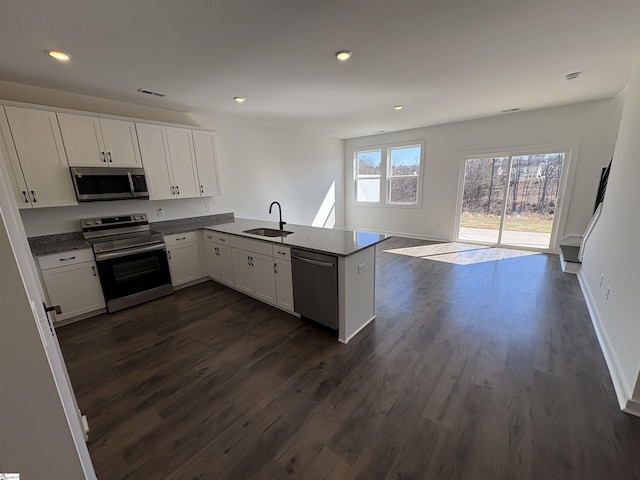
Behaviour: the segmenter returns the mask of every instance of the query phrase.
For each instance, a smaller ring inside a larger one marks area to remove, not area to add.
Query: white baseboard
[[[636,400],[632,399],[629,399],[624,409],[622,410],[626,413],[632,414],[632,415],[640,417],[640,402]]]
[[[347,338],[346,339],[340,338],[337,340],[341,343],[346,344],[353,338],[363,329],[373,321],[376,317],[376,315],[374,315],[352,334]]]
[[[579,284],[583,293],[597,338],[611,376],[614,388],[621,411],[635,415],[640,416],[640,404],[632,399],[631,391],[626,385],[621,374],[621,369],[606,333],[591,293],[581,271],[578,275]]]

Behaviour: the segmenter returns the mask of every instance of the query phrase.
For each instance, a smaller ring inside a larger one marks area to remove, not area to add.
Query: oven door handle
[[[117,258],[128,256],[135,254],[148,252],[160,250],[165,250],[165,244],[158,244],[144,247],[114,252],[109,252],[97,254],[95,256],[96,261],[102,261]]]

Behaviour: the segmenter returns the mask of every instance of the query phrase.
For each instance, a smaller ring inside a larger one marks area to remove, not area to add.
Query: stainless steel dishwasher
[[[294,298],[294,310],[303,317],[310,319],[334,329],[338,329],[338,262],[336,256],[291,248],[293,290]]]

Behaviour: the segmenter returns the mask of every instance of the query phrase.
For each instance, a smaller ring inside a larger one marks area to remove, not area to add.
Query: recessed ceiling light
[[[340,50],[335,53],[336,58],[340,61],[342,62],[346,62],[348,60],[352,57],[352,52],[347,50]]]
[[[48,55],[57,60],[63,62],[69,61],[71,57],[68,53],[62,51],[54,50],[49,50],[47,51]]]
[[[234,96],[234,101],[241,104],[242,102],[243,104],[246,100],[246,98],[245,97],[237,96],[235,98]]]
[[[393,108],[395,110],[401,110],[403,109],[403,105],[397,104],[399,105],[394,105]]]
[[[581,72],[573,72],[565,75],[565,80],[570,81],[577,79],[580,76]]]

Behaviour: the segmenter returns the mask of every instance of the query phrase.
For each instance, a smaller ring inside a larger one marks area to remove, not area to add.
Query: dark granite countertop
[[[29,243],[32,254],[36,256],[40,256],[87,248],[92,248],[91,244],[85,241],[82,236],[82,232],[71,232],[33,237],[28,238]],[[150,223],[151,229],[158,231],[165,235],[190,231],[200,229],[204,227],[226,222],[233,221],[234,217],[234,213],[224,213],[211,215]]]
[[[90,244],[83,239],[81,232],[71,232],[67,233],[48,235],[28,238],[29,243],[32,254],[36,256],[41,256],[88,248],[92,248]]]
[[[282,239],[278,237],[268,237],[244,233],[244,230],[263,227],[278,229],[277,222],[247,219],[235,219],[233,213],[219,214],[150,223],[151,229],[166,235],[181,233],[202,229],[206,229],[282,245],[341,256],[348,256],[361,250],[390,238],[389,235],[372,232],[323,228],[292,224],[286,224],[285,229],[294,233]],[[83,239],[80,231],[28,238],[32,253],[36,256],[41,256],[92,247]]]
[[[277,222],[236,218],[233,222],[205,227],[205,229],[292,247],[299,247],[306,250],[332,254],[340,256],[348,256],[366,248],[381,242],[391,237],[390,235],[373,232],[323,228],[292,224],[285,224],[285,230],[294,232],[285,238],[275,237],[268,237],[244,233],[245,230],[264,227],[276,229],[280,228]]]
[[[223,223],[234,222],[234,213],[224,213],[222,214],[218,214],[199,217],[192,217],[181,219],[156,222],[150,222],[151,229],[159,232],[164,235],[168,235],[188,232]]]

